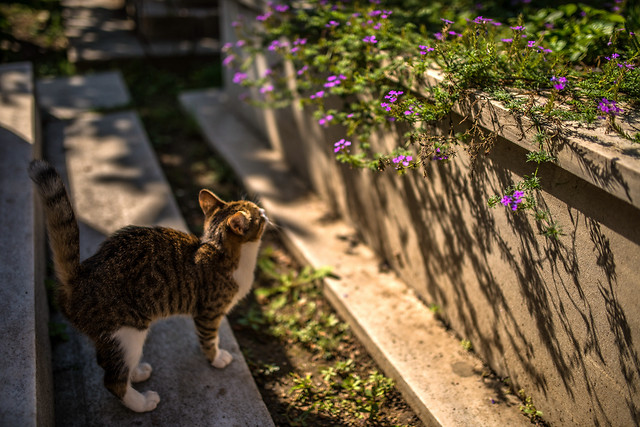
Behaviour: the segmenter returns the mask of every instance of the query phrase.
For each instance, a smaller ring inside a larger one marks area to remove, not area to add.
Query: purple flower
[[[608,59],[606,60],[610,61],[619,57],[620,55],[618,53],[614,53],[610,56],[606,56],[605,59]]]
[[[392,162],[397,165],[396,169],[398,169],[402,166],[407,167],[413,159],[413,157],[411,156],[400,155],[392,159]]]
[[[324,97],[325,92],[323,91],[319,91],[314,94],[311,95],[310,98],[311,99],[321,98]]]
[[[501,39],[502,42],[507,43],[512,43],[513,41],[513,39],[511,38],[505,38]]]
[[[330,20],[325,26],[325,27],[330,28],[334,28],[338,26],[339,26],[339,22],[338,22],[334,20]]]
[[[516,31],[524,31],[525,29],[525,27],[523,26],[515,26],[513,27],[509,27],[513,30]]]
[[[229,67],[231,63],[232,63],[235,58],[235,55],[231,54],[232,55],[228,55],[223,61],[223,65],[226,67]]]
[[[274,88],[272,84],[266,84],[266,85],[261,88],[260,87],[260,92],[264,94],[270,92],[271,92],[275,89]]]
[[[441,154],[441,150],[440,148],[436,148],[435,151],[436,155],[431,159],[436,160],[448,160],[448,156],[447,155],[443,155]]]
[[[560,91],[564,89],[565,89],[565,85],[567,80],[566,77],[557,77],[553,76],[551,79],[552,82],[556,82],[553,85],[554,89]]]
[[[378,40],[376,40],[376,36],[374,35],[370,35],[365,37],[361,40],[364,41],[362,42],[374,44],[378,42]]]
[[[527,47],[534,47],[536,43],[536,41],[532,40],[531,40],[527,42]]]
[[[318,120],[318,124],[322,126],[325,126],[329,124],[329,122],[333,120],[334,116],[329,114],[329,115],[326,116]]]
[[[342,139],[335,143],[334,144],[334,153],[339,153],[337,152],[344,151],[349,152],[348,147],[351,146],[351,142],[344,139]]]
[[[308,65],[304,65],[301,69],[297,71],[297,75],[299,75],[299,76],[303,74],[307,71],[309,67]]]
[[[442,18],[441,17],[441,21],[442,21],[446,24],[453,24],[454,22],[450,20]]]
[[[246,73],[241,72],[237,72],[234,74],[233,81],[233,82],[237,84],[241,84],[244,80],[246,80],[248,76]]]
[[[617,106],[615,101],[611,100],[609,100],[606,98],[602,98],[602,99],[599,103],[598,108],[604,113],[609,115],[613,117],[620,114],[623,110]]]
[[[280,4],[275,6],[276,11],[281,12],[286,12],[289,8],[289,6],[287,5],[282,5]]]
[[[422,45],[420,45],[418,46],[421,55],[426,55],[427,53],[435,50],[434,48]]]
[[[524,193],[523,191],[514,191],[513,195],[509,196],[510,195],[504,195],[500,202],[506,207],[508,207],[514,212],[518,210],[519,206],[523,201]]]
[[[256,18],[257,21],[261,21],[263,22],[267,20],[272,14],[272,12],[268,11],[263,15],[258,15]]]
[[[281,43],[277,40],[273,40],[268,47],[268,50],[273,51],[274,51],[279,47],[281,46]]]

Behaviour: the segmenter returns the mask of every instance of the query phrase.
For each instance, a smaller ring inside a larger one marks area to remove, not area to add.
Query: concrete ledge
[[[38,95],[38,106],[49,114],[59,119],[70,119],[83,112],[99,109],[121,107],[131,103],[131,98],[120,71],[103,72],[81,76],[50,78],[39,79],[36,84]]]
[[[49,341],[47,321],[49,316],[44,285],[44,229],[36,204],[36,197],[26,170],[29,161],[39,155],[39,123],[35,104],[32,66],[28,63],[0,65],[0,189],[0,280],[0,334],[3,338],[0,344],[0,358],[2,365],[0,372],[0,426],[44,426],[53,425],[53,404]]]
[[[393,274],[379,270],[379,261],[370,249],[356,240],[356,231],[340,220],[332,219],[332,211],[292,176],[282,158],[248,130],[230,111],[225,94],[217,90],[184,93],[180,99],[182,104],[196,119],[213,148],[226,158],[249,190],[259,196],[262,204],[281,229],[286,243],[300,259],[316,267],[330,265],[339,279],[326,279],[325,294],[385,372],[396,380],[400,390],[425,424],[438,426],[477,425],[526,425],[530,423],[519,411],[519,401],[512,395],[506,394],[504,385],[483,376],[483,365],[477,357],[463,350],[458,340],[442,326],[409,288]]]

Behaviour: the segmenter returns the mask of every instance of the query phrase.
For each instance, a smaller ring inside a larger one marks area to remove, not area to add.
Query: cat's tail
[[[63,182],[56,169],[44,160],[35,160],[30,163],[28,170],[30,177],[35,183],[43,201],[50,246],[52,251],[55,272],[61,285],[60,291],[66,301],[70,295],[70,282],[77,272],[79,264],[79,231],[77,221]]]

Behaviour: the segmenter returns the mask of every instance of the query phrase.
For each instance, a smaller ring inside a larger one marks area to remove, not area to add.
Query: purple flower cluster
[[[609,100],[606,98],[602,98],[597,107],[604,113],[612,117],[621,114],[623,110],[617,106],[615,101]]]
[[[436,148],[435,150],[435,154],[432,159],[441,161],[442,160],[448,160],[449,157],[442,152],[440,148]]]
[[[421,55],[426,55],[427,53],[435,50],[433,47],[429,47],[424,45],[420,45],[418,46]]]
[[[328,77],[327,78],[326,82],[324,85],[325,88],[331,88],[340,85],[342,81],[346,80],[346,76],[345,76],[341,74],[338,76],[332,75]]]
[[[387,95],[385,95],[385,99],[386,99],[390,102],[383,102],[380,104],[382,108],[384,108],[387,112],[391,111],[391,104],[392,104],[397,101],[398,97],[404,93],[403,91],[397,91],[391,90],[393,91],[389,91]]]
[[[334,116],[330,114],[323,117],[318,120],[318,124],[322,126],[326,126],[333,120]]]
[[[337,153],[341,151],[349,152],[348,147],[351,146],[351,142],[344,139],[342,139],[335,143],[334,144],[334,153]]]
[[[245,80],[249,77],[248,76],[246,73],[241,72],[237,72],[234,74],[233,81],[236,84],[240,84]]]
[[[271,84],[267,84],[261,88],[260,89],[260,93],[264,93],[263,94],[271,92],[274,90],[274,86]]]
[[[419,113],[413,110],[416,108],[416,105],[414,104],[410,106],[404,112],[403,114],[406,116],[410,116],[412,115],[419,116]]]
[[[489,23],[495,26],[500,26],[503,24],[494,20],[490,18],[486,18],[482,16],[477,16],[476,18],[471,21],[472,22],[476,24],[484,24]]]
[[[368,35],[370,36],[365,36],[362,40],[363,42],[372,44],[376,44],[378,41],[375,35]]]
[[[225,67],[230,67],[231,63],[234,61],[235,57],[235,55],[231,54],[224,58],[223,62],[222,62]]]
[[[301,69],[297,71],[297,75],[300,76],[304,74],[309,68],[309,66],[305,64]]]
[[[325,94],[325,92],[326,91],[322,90],[317,92],[316,93],[311,95],[310,98],[311,99],[323,98]]]
[[[558,77],[554,76],[550,79],[553,83],[554,82],[553,86],[556,90],[560,91],[565,89],[566,81],[567,81],[566,77]]]
[[[392,162],[397,165],[396,168],[398,169],[402,166],[407,167],[413,159],[413,157],[411,156],[400,155],[392,159]]]
[[[330,28],[334,28],[340,25],[340,23],[334,20],[330,20],[325,26],[325,27]]]
[[[523,201],[524,191],[516,191],[510,196],[505,194],[501,200],[501,203],[506,207],[510,207],[513,212],[517,211],[520,205]]]
[[[268,47],[268,50],[273,51],[277,50],[278,47],[284,47],[288,44],[278,41],[280,40],[273,40]]]
[[[307,43],[307,39],[305,38],[299,39],[301,38],[297,38],[293,43],[294,47],[291,50],[292,54],[293,53],[297,52],[300,48],[300,46],[304,45]]]
[[[612,55],[604,57],[609,61],[617,60],[616,61],[616,65],[620,68],[625,68],[629,70],[634,70],[635,66],[632,64],[628,62],[618,62],[617,59],[621,56],[617,53],[613,53]]]

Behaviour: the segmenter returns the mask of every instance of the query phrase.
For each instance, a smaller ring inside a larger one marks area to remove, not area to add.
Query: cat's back
[[[82,262],[73,284],[73,291],[68,309],[68,315],[85,324],[87,319],[94,319],[99,324],[103,319],[107,322],[135,324],[144,327],[156,318],[176,314],[190,312],[197,292],[197,272],[193,267],[193,260],[200,244],[197,237],[180,231],[162,227],[147,227],[129,226],[120,230],[105,241],[94,255]],[[175,299],[181,300],[180,306],[175,306]]]

